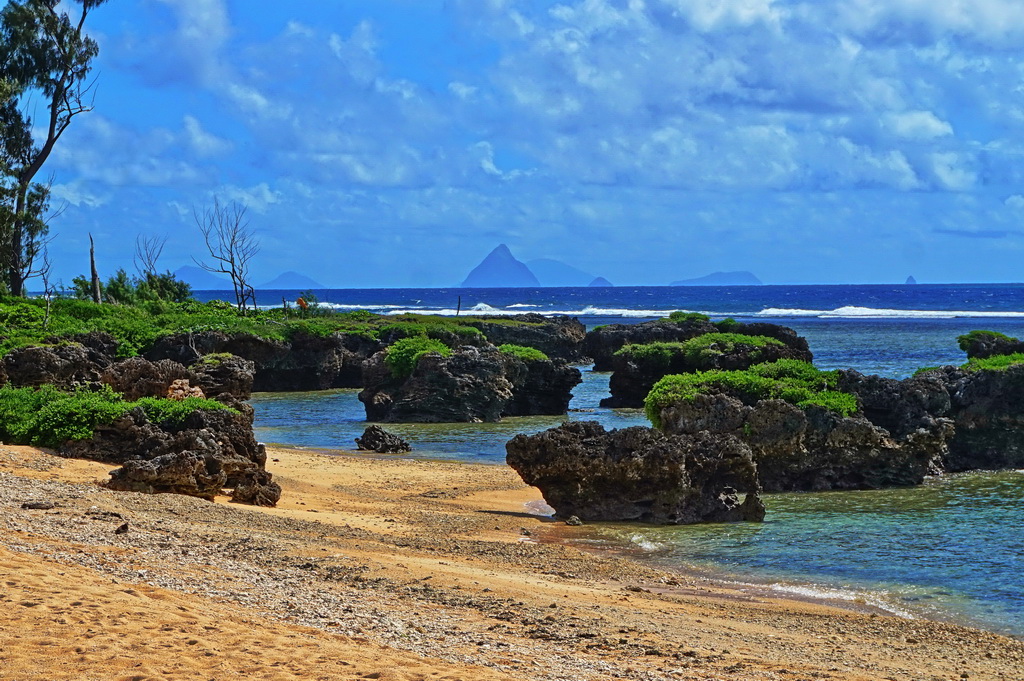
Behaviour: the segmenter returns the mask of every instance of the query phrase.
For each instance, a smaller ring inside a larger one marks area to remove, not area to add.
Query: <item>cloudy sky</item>
[[[87,232],[97,237],[101,270],[129,266],[136,235],[168,237],[161,265],[172,270],[203,254],[191,210],[219,200],[244,202],[263,246],[254,266],[257,281],[296,269],[332,287],[447,286],[456,283],[495,246],[505,242],[519,259],[556,258],[619,284],[662,284],[719,270],[750,270],[767,283],[900,283],[911,273],[921,282],[1022,281],[1024,272],[1024,7],[1019,0],[512,0],[138,0],[105,4],[89,18],[100,47],[95,111],[76,119],[46,168],[68,210],[53,222],[56,274],[66,280],[87,270]]]

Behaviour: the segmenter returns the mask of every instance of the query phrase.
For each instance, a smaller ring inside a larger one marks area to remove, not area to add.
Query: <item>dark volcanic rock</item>
[[[140,357],[134,357],[108,366],[102,373],[100,380],[122,394],[127,401],[134,401],[144,397],[166,397],[170,386],[176,379],[186,379],[191,382],[195,380],[193,374],[181,364],[170,360],[161,360],[157,362],[151,362]]]
[[[139,407],[111,424],[97,428],[91,439],[65,442],[60,451],[63,456],[96,460],[124,466],[111,473],[112,479],[109,484],[113,489],[153,492],[171,492],[211,498],[224,487],[261,487],[263,491],[248,493],[255,498],[270,499],[275,492],[265,474],[266,452],[254,439],[250,417],[224,410],[198,410],[179,424],[153,424]]]
[[[15,386],[34,386],[48,384],[64,389],[69,389],[78,385],[98,382],[104,369],[113,362],[116,351],[116,342],[106,334],[92,333],[63,339],[50,338],[51,345],[16,348],[2,358],[3,369],[9,383]]]
[[[557,415],[567,413],[572,396],[571,390],[582,381],[582,374],[577,368],[569,366],[564,360],[524,360],[504,353],[501,357],[505,367],[505,373],[512,384],[512,396],[502,411],[502,416]]]
[[[230,500],[235,503],[240,503],[273,508],[280,499],[282,492],[280,485],[272,480],[272,476],[267,470],[257,470],[237,481]]]
[[[383,422],[486,422],[499,420],[505,406],[512,396],[512,383],[505,377],[505,367],[500,354],[493,348],[464,347],[454,352],[451,357],[446,358],[437,353],[428,353],[420,359],[412,374],[405,380],[395,379],[384,361],[384,353],[377,354],[367,362],[363,380],[366,387],[357,395],[366,408],[367,420]]]
[[[967,354],[968,358],[977,358],[982,359],[998,355],[1009,355],[1019,353],[1024,353],[1024,341],[991,333],[978,332],[962,337],[961,347]]]
[[[552,317],[545,317],[539,314],[525,314],[505,317],[496,317],[490,320],[465,320],[460,323],[479,329],[490,343],[495,345],[512,344],[535,348],[543,352],[551,358],[572,361],[582,360],[585,355],[583,345],[586,334],[586,327],[575,318],[562,316]]]
[[[953,431],[950,419],[939,418],[923,421],[920,428],[898,436],[860,416],[844,417],[819,407],[800,408],[780,400],[765,400],[749,406],[726,394],[699,395],[694,401],[683,401],[661,411],[665,433],[688,434],[707,433],[734,436],[744,441],[751,449],[758,466],[758,478],[765,491],[780,491],[850,489],[873,489],[920,484],[926,475],[940,471]]]
[[[566,414],[572,390],[582,379],[579,371],[560,360],[544,360],[526,361],[491,347],[463,346],[447,358],[433,352],[421,357],[411,376],[404,379],[395,379],[384,361],[385,353],[380,353],[367,362],[363,380],[366,387],[358,395],[364,404],[368,420],[386,422],[492,422],[509,415]]]
[[[253,362],[255,371],[252,389],[258,391],[304,391],[348,387],[360,387],[363,361],[379,349],[381,344],[361,334],[334,334],[325,337],[297,333],[288,342],[261,338],[247,333],[226,334],[214,331],[200,333],[171,335],[158,339],[144,355],[149,360],[172,359],[189,366],[205,355],[228,353]]]
[[[201,388],[208,398],[218,399],[227,394],[235,400],[248,400],[251,396],[254,381],[255,365],[251,360],[228,354],[207,355],[191,366],[190,370],[194,376],[193,383]]]
[[[750,449],[736,437],[703,433],[691,436],[666,436],[651,428],[635,427],[608,432],[596,422],[574,422],[534,435],[518,435],[506,444],[507,463],[518,472],[526,483],[539,487],[545,499],[562,519],[575,516],[585,521],[617,520],[678,524],[764,519],[764,507],[758,496],[756,469]],[[737,490],[747,493],[745,502],[739,503]]]
[[[950,443],[950,450],[947,460],[947,469],[952,472],[981,469],[993,470],[1011,468],[1015,469],[1024,468],[1024,365],[1014,365],[1002,370],[966,370],[949,367],[929,372],[925,376],[941,376],[946,383],[951,399],[951,413],[955,426],[955,435]]]
[[[411,451],[410,444],[398,436],[385,430],[377,425],[371,425],[365,429],[363,435],[355,440],[359,450],[372,451],[379,453],[402,453]]]

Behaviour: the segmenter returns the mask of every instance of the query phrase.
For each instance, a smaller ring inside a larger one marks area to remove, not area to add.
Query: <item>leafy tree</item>
[[[48,228],[44,215],[49,206],[49,184],[36,182],[35,178],[49,157],[55,145],[77,115],[91,110],[89,73],[98,50],[98,44],[84,33],[85,22],[90,12],[107,0],[9,0],[0,14],[0,134],[0,260],[11,295],[24,295],[24,280],[39,273],[36,262],[45,247]],[[41,102],[45,120],[34,122],[29,111]],[[35,140],[34,129],[44,130],[40,140]],[[73,17],[68,6],[75,8]]]

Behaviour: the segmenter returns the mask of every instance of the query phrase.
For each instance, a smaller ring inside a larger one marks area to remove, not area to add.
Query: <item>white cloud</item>
[[[183,120],[187,144],[193,152],[201,157],[219,156],[230,151],[232,146],[230,142],[206,131],[202,126],[198,119],[190,115],[186,115]]]
[[[251,187],[240,187],[231,185],[223,186],[210,193],[210,198],[216,198],[223,203],[236,202],[257,213],[265,213],[271,205],[279,202],[282,197],[282,192],[271,190],[267,183],[261,183]]]
[[[975,183],[977,178],[975,173],[964,165],[963,159],[956,153],[945,152],[932,154],[932,169],[938,180],[945,188],[956,191],[963,191],[971,188]]]
[[[886,114],[884,118],[886,126],[896,135],[907,139],[928,140],[953,134],[953,130],[949,123],[938,118],[930,111],[910,111],[908,112]]]

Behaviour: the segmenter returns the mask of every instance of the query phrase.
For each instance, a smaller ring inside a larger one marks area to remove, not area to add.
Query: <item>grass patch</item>
[[[645,414],[656,428],[662,428],[660,414],[662,409],[681,401],[691,401],[701,394],[724,392],[737,397],[746,403],[752,404],[765,399],[781,399],[801,407],[818,406],[848,417],[858,411],[857,399],[854,395],[837,391],[838,371],[820,371],[808,363],[795,360],[781,360],[773,363],[756,365],[745,371],[724,371],[716,370],[665,376],[655,384],[645,400]]]
[[[233,409],[213,400],[194,398],[179,401],[156,398],[143,398],[135,402],[124,401],[122,395],[105,386],[98,390],[80,389],[67,393],[50,386],[16,388],[5,386],[0,389],[0,439],[7,443],[57,448],[66,441],[91,438],[97,427],[111,423],[136,407],[142,407],[149,419],[159,425],[178,425],[197,410],[225,410],[236,413]]]
[[[988,330],[975,330],[957,337],[957,341],[961,350],[967,352],[974,343],[980,341],[996,341],[1017,342],[1018,339],[1014,338],[1002,333]]]
[[[699,321],[710,321],[710,319],[707,315],[700,313],[682,311],[678,310],[669,314],[668,320],[677,323],[683,323]]]
[[[961,367],[970,371],[986,370],[993,371],[1002,371],[1007,369],[1012,366],[1024,364],[1024,354],[1020,353],[1015,353],[1007,355],[996,355],[985,358],[972,358]]]
[[[438,340],[422,336],[399,339],[388,348],[384,360],[393,377],[401,379],[411,375],[422,356],[432,352],[438,353],[445,357],[451,356],[452,349]]]
[[[512,344],[503,344],[498,347],[498,351],[515,356],[525,361],[542,361],[550,359],[546,354],[539,350],[534,348]]]
[[[750,358],[756,363],[762,354],[756,349],[771,346],[785,346],[782,342],[776,339],[764,336],[751,336],[727,333],[709,333],[681,342],[660,342],[644,344],[630,344],[619,349],[614,355],[666,371],[678,360],[684,361],[687,367],[694,370],[701,370],[713,367],[717,358],[744,348],[754,348]]]

